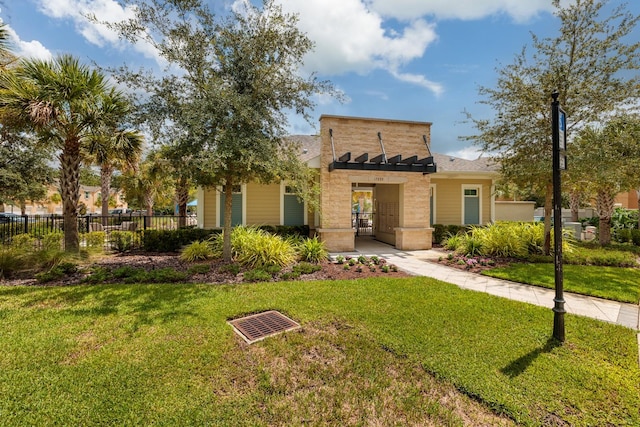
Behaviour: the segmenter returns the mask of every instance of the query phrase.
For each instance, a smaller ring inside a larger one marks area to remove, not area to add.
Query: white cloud
[[[51,59],[53,55],[48,49],[37,40],[27,41],[21,40],[17,33],[9,26],[7,25],[6,29],[12,43],[15,47],[14,52],[18,57],[29,58],[33,58],[45,60]]]
[[[401,68],[412,61],[421,58],[429,45],[437,39],[434,25],[419,18],[404,24],[400,30],[389,30],[381,16],[368,8],[361,0],[307,0],[303,2],[296,0],[279,0],[286,12],[299,14],[299,26],[315,43],[315,50],[305,58],[305,68],[327,75],[338,75],[351,72],[365,74],[376,69],[382,69],[387,71],[398,79],[424,87],[437,94],[443,91],[441,87],[424,76],[402,73]]]
[[[120,40],[118,34],[104,25],[89,21],[88,16],[93,15],[100,21],[113,23],[129,19],[134,17],[134,10],[132,6],[123,7],[115,0],[37,0],[39,10],[47,16],[58,19],[71,19],[75,25],[76,30],[89,42],[99,47],[112,46],[122,48],[129,44]],[[137,43],[134,48],[148,58],[153,59],[157,62],[162,63],[156,50],[151,46],[145,43]]]
[[[458,0],[454,1],[448,0],[365,0],[370,9],[385,17],[407,20],[413,19],[417,17],[432,16],[438,19],[461,19],[465,20],[478,19],[497,14],[505,14],[511,16],[516,22],[524,22],[542,12],[548,12],[554,9],[550,0]]]

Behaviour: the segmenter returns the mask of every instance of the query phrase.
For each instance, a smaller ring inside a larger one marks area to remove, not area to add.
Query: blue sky
[[[316,129],[296,116],[290,119],[290,133],[312,134],[317,131],[317,119],[323,114],[384,118],[432,122],[432,146],[434,151],[469,158],[477,157],[477,151],[458,137],[473,134],[473,128],[464,123],[464,110],[479,118],[490,118],[493,114],[479,103],[478,86],[494,87],[497,68],[510,63],[523,46],[531,44],[531,31],[541,37],[555,36],[559,23],[552,13],[552,0],[278,0],[286,11],[299,13],[300,27],[316,43],[316,50],[305,59],[305,71],[317,71],[320,78],[329,80],[346,95],[347,101],[341,104],[332,99],[319,99],[314,115]],[[131,46],[119,41],[115,35],[88,22],[82,14],[92,12],[105,21],[125,18],[130,12],[123,8],[118,0],[1,0],[0,18],[9,26],[16,52],[24,56],[48,57],[62,53],[71,53],[87,63],[94,62],[102,66],[116,66],[124,63],[134,67],[157,67],[157,57],[148,46]],[[231,6],[232,0],[208,0],[218,11]],[[627,7],[635,14],[640,14],[640,1],[632,0]],[[621,4],[620,0],[611,0],[611,5]]]

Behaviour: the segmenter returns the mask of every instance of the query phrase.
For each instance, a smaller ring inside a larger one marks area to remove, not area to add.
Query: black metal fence
[[[185,227],[192,227],[197,225],[196,216],[180,216],[168,215],[150,216],[135,214],[121,214],[108,216],[94,215],[77,216],[78,230],[80,234],[95,232],[104,232],[108,236],[114,231],[126,231],[135,232],[147,230],[170,230]],[[64,221],[62,215],[0,215],[0,244],[8,246],[16,235],[27,234],[40,239],[48,234],[64,231]],[[106,239],[107,244],[111,239]]]
[[[352,212],[352,226],[355,230],[357,236],[374,236],[374,212]]]

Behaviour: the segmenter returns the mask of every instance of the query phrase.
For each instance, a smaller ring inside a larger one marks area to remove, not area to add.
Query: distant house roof
[[[497,164],[489,158],[481,157],[474,160],[468,160],[444,154],[433,153],[434,160],[437,165],[437,172],[496,172],[500,169]],[[291,135],[288,138],[300,144],[300,152],[299,156],[302,161],[307,162],[319,156],[321,149],[321,139],[319,135]]]
[[[497,172],[499,169],[498,164],[493,161],[492,159],[483,157],[473,160],[469,160],[443,154],[433,153],[433,156],[436,163],[438,172]]]

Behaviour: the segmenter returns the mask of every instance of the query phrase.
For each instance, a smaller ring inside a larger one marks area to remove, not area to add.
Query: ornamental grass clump
[[[310,238],[304,239],[297,245],[297,251],[300,259],[307,262],[315,263],[319,263],[328,259],[328,252],[325,247],[324,242],[320,241],[317,237]]]
[[[253,269],[267,266],[276,265],[284,267],[295,262],[296,256],[295,248],[291,241],[276,235],[273,235],[257,227],[239,227],[233,229],[231,235],[232,256],[234,260],[243,266]],[[210,240],[213,250],[214,256],[221,257],[223,244],[223,234],[221,233]]]
[[[211,247],[210,242],[206,241],[197,241],[190,244],[183,249],[180,258],[185,261],[190,262],[200,261],[209,259],[213,257],[214,252]]]

